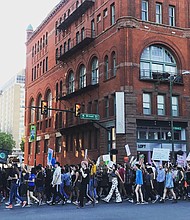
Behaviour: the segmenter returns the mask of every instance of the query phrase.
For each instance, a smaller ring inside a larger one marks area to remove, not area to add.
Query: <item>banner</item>
[[[116,92],[116,134],[125,134],[125,109],[124,92]]]
[[[32,142],[36,140],[36,125],[30,125],[30,136],[29,141]]]
[[[51,148],[48,148],[47,162],[47,165],[52,165],[53,151]]]
[[[0,149],[0,163],[6,164],[7,163],[7,159],[8,157],[9,151],[2,149]]]
[[[170,151],[170,149],[158,148],[154,148],[153,151],[152,160],[165,161],[169,161]]]
[[[131,154],[130,149],[128,144],[124,146],[126,147],[125,148],[127,156],[130,156]]]

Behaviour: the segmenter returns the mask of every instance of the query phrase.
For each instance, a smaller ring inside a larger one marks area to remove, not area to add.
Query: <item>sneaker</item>
[[[56,204],[61,205],[63,204],[63,203],[62,199],[61,201]]]
[[[25,201],[23,201],[22,206],[23,209],[27,204],[27,202]]]
[[[95,200],[95,204],[98,204],[98,200],[96,198]]]
[[[17,203],[13,206],[17,207],[21,206],[21,203]]]
[[[166,200],[162,199],[158,202],[160,203],[164,203],[165,201]]]
[[[101,200],[105,202],[108,203],[109,203],[109,200],[108,202],[105,198]]]
[[[9,206],[6,206],[6,209],[12,209],[13,207],[11,203]]]
[[[140,205],[141,203],[140,202],[136,202],[136,205]]]
[[[80,202],[76,201],[72,203],[75,205],[78,205],[79,203]]]
[[[134,200],[133,199],[129,199],[128,202],[133,203],[134,203]]]
[[[148,202],[144,201],[140,203],[143,205],[144,204],[148,204]]]
[[[5,205],[8,206],[11,204],[8,202],[6,202]]]
[[[88,201],[88,202],[84,204],[87,206],[92,204],[92,201]]]
[[[24,207],[29,208],[32,206],[29,204]]]
[[[67,200],[67,203],[70,204],[71,204],[71,200]]]

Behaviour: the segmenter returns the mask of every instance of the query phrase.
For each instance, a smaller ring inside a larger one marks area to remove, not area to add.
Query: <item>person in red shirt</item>
[[[118,170],[118,172],[121,177],[122,181],[120,179],[119,182],[119,189],[121,196],[124,196],[124,198],[127,198],[127,195],[124,183],[125,183],[125,171],[124,167],[120,164],[117,164]]]

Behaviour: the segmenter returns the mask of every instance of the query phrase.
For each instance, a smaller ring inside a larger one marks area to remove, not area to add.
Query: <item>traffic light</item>
[[[77,103],[76,105],[75,103],[75,116],[78,117],[80,116],[81,105]]]
[[[41,103],[41,114],[43,115],[47,115],[48,113],[48,101],[46,101],[42,100]]]

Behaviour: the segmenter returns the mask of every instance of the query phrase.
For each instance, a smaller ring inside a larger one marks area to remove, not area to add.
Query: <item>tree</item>
[[[13,138],[12,134],[9,134],[4,132],[0,132],[0,149],[9,150],[7,151],[12,151],[12,150],[15,146],[16,143],[13,139]]]
[[[25,141],[24,137],[23,137],[20,144],[21,150],[23,153],[24,151]]]

